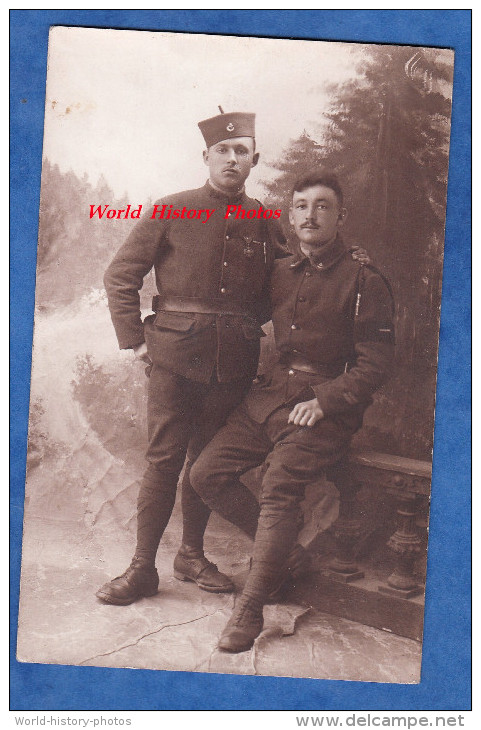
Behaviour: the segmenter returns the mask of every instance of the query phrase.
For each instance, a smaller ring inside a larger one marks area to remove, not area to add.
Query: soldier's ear
[[[294,223],[293,210],[291,206],[289,209],[289,221],[290,225],[294,226]]]
[[[343,207],[343,208],[340,209],[337,223],[338,227],[342,227],[344,224],[347,218],[348,214],[347,209]]]
[[[258,152],[257,152],[253,155],[252,166],[253,167],[255,167],[257,164],[259,160],[259,156],[260,156]]]
[[[203,159],[205,164],[208,165],[209,163],[209,151],[210,150],[207,149],[203,150]]]

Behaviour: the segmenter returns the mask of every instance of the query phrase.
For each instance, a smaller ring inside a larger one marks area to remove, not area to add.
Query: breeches
[[[194,488],[210,508],[218,511],[229,519],[229,507],[236,499],[241,503],[245,488],[238,478],[251,468],[264,464],[260,498],[260,512],[253,553],[253,567],[246,589],[248,593],[252,576],[257,580],[255,590],[265,595],[269,592],[269,582],[275,580],[295,541],[298,532],[300,517],[300,507],[307,485],[317,480],[327,467],[339,461],[347,451],[352,436],[359,425],[358,417],[347,416],[321,419],[312,427],[302,427],[287,423],[291,407],[281,407],[269,416],[265,423],[260,424],[252,420],[242,404],[235,411],[198,458],[191,472],[191,481]]]
[[[215,508],[217,497],[235,480],[250,469],[263,464],[263,472],[260,502],[262,509],[275,520],[275,515],[294,508],[303,497],[306,486],[319,478],[327,466],[334,464],[341,459],[347,450],[351,438],[358,426],[358,421],[351,418],[328,418],[320,420],[312,427],[302,427],[287,423],[291,407],[280,407],[262,425],[251,419],[245,408],[241,405],[229,417],[227,423],[214,437],[197,460],[191,474],[193,486],[211,508]]]
[[[220,383],[214,380],[207,384],[192,381],[170,372],[154,364],[150,374],[148,394],[148,437],[149,443],[146,455],[149,465],[145,477],[149,482],[149,474],[156,483],[160,472],[165,480],[171,478],[177,480],[187,454],[190,461],[194,461],[202,449],[225,421],[229,414],[241,400],[251,381],[237,381],[230,383]]]
[[[249,385],[249,381],[239,381],[225,385],[214,381],[208,384],[193,382],[159,367],[154,364],[151,371],[148,396],[148,429],[149,443],[146,456],[149,464],[142,481],[137,504],[137,540],[136,555],[150,561],[154,560],[161,537],[168,523],[174,506],[178,480],[187,453],[188,458],[182,484],[183,543],[202,552],[204,534],[210,511],[191,487],[189,477],[191,464],[204,446],[225,421],[228,414],[240,401]]]

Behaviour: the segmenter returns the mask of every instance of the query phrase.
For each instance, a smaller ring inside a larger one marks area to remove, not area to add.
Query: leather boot
[[[223,651],[235,653],[246,651],[251,648],[255,640],[261,632],[263,627],[263,605],[250,597],[242,596],[238,599],[232,615],[223,631],[218,644],[218,648]]]
[[[174,560],[174,577],[179,580],[195,582],[199,588],[208,592],[219,593],[230,593],[235,591],[235,586],[229,577],[219,571],[216,565],[207,560],[202,551],[182,544]]]
[[[158,590],[159,577],[156,569],[140,559],[134,556],[129,568],[120,576],[102,586],[95,594],[99,599],[106,603],[117,605],[128,605],[143,597],[152,596],[156,594]]]

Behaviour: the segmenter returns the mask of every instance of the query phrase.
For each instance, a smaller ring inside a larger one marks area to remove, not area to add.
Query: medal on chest
[[[253,240],[253,236],[243,236],[244,242],[244,247],[243,252],[246,257],[251,258],[253,257],[254,253],[254,249],[252,245]]]

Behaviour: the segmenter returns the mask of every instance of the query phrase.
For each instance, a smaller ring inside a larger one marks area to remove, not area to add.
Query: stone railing
[[[417,524],[419,516],[427,517],[431,480],[431,463],[370,451],[352,451],[346,463],[331,469],[326,477],[336,485],[340,495],[339,517],[330,529],[336,544],[335,554],[327,564],[318,563],[315,572],[296,586],[296,594],[318,609],[418,640],[422,639],[424,584],[415,576],[414,565],[418,558],[423,556],[425,543]],[[357,502],[357,494],[362,487],[382,491],[393,499],[393,512],[396,511],[396,526],[386,543],[394,558],[394,570],[384,579],[380,580],[377,574],[357,558],[357,549],[362,530],[362,521]]]

